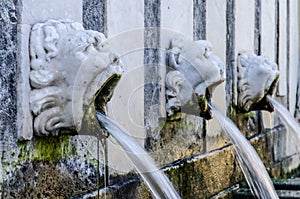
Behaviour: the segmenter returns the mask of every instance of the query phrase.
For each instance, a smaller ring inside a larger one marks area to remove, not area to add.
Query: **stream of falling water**
[[[118,142],[122,147],[129,158],[132,162],[134,166],[150,189],[153,194],[156,198],[166,198],[175,199],[180,198],[169,179],[165,176],[163,172],[156,167],[153,160],[143,148],[139,144],[127,131],[123,129],[114,121],[108,117],[97,111],[97,117],[99,121],[105,128]]]
[[[288,110],[281,104],[270,96],[268,95],[267,97],[270,102],[271,102],[275,109],[277,113],[283,121],[294,133],[293,135],[295,135],[297,140],[296,144],[297,143],[300,143],[300,126],[299,124]]]
[[[271,180],[263,164],[258,155],[250,143],[238,129],[232,121],[221,113],[216,107],[212,105],[213,114],[220,123],[223,129],[226,133],[234,145],[237,156],[238,161],[250,188],[255,197],[261,199],[278,199],[278,196],[275,190]]]

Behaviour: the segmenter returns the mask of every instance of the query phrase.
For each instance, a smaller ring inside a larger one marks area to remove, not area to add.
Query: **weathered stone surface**
[[[88,193],[73,196],[72,199],[79,199],[83,198],[96,199],[100,198],[103,199],[107,199],[126,198],[130,198],[135,199],[133,198],[144,199],[152,199],[153,197],[150,192],[148,188],[145,184],[141,182],[139,178],[131,178],[116,184],[109,186],[105,189],[103,189],[99,190],[99,198],[98,195],[98,190],[93,191]]]
[[[234,118],[232,118],[232,119],[240,131],[248,138],[255,135],[259,134],[258,130],[258,121],[255,112],[249,112],[251,113],[243,114],[235,114]]]
[[[230,109],[232,109],[232,105],[234,105],[236,93],[234,92],[236,91],[235,86],[236,75],[235,68],[236,70],[235,59],[236,55],[235,48],[236,43],[235,42],[235,20],[236,22],[235,15],[235,1],[233,0],[229,0],[227,1],[226,2],[226,67],[226,91],[226,103],[227,111],[230,113],[227,115],[231,116],[233,110]]]
[[[156,162],[160,165],[168,164],[169,163],[183,158],[202,153],[206,150],[204,144],[204,138],[203,134],[202,121],[198,117],[189,115],[181,114],[177,114],[173,119],[166,122],[163,127],[159,136],[155,138],[149,139],[149,144],[148,148]]]
[[[149,0],[144,2],[144,66],[144,120],[145,132],[147,137],[145,141],[145,146],[147,149],[148,142],[147,138],[150,137],[150,138],[158,134],[161,128],[160,122],[166,117],[165,108],[165,85],[164,87],[166,69],[164,64],[159,64],[165,61],[161,56],[160,43],[160,35],[161,31],[160,26],[161,9],[159,0]]]
[[[0,68],[0,102],[1,106],[0,111],[0,176],[0,185],[6,172],[2,169],[3,167],[3,161],[15,158],[10,155],[15,151],[16,143],[15,145],[16,135],[16,112],[17,108],[16,103],[16,78],[17,66],[16,55],[18,46],[17,37],[17,24],[18,20],[17,15],[16,1],[12,0],[5,1],[0,1]]]
[[[93,30],[101,32],[105,34],[107,30],[106,27],[106,2],[105,0],[83,0],[83,13],[82,11],[83,17],[83,25],[85,29],[89,30]]]
[[[207,29],[207,25],[210,25],[208,24],[207,23],[207,14],[206,16],[207,10],[207,3],[209,3],[209,0],[208,2],[205,0],[193,0],[193,39],[196,40],[200,40],[198,39],[204,40],[206,39]],[[209,18],[208,19],[209,21]]]
[[[198,198],[209,198],[216,194],[222,190],[230,187],[241,180],[242,180],[242,174],[233,154],[234,148],[230,147],[225,149],[216,151],[208,154],[202,158],[184,162],[185,163],[178,166],[178,167],[168,171],[173,183],[178,187],[182,196],[189,198],[197,197]]]
[[[187,198],[210,198],[217,195],[219,192],[224,190],[224,194],[219,195],[222,198],[230,198],[232,195],[237,183],[245,180],[242,172],[236,159],[233,145],[224,147],[202,155],[197,155],[185,158],[182,159],[166,166],[164,170],[170,178],[182,197]],[[274,135],[281,132],[277,131],[271,131],[266,133],[258,135],[250,140],[262,160],[270,173],[272,173],[274,178],[285,173],[281,170],[275,174],[272,170],[279,165],[274,160],[272,154],[274,149],[272,147],[272,140]],[[143,188],[145,185],[137,180],[131,180],[129,179],[124,181],[124,187],[120,184],[110,187],[119,187],[115,190],[110,188],[106,193],[103,189],[101,196],[105,195],[109,197],[115,197],[115,194],[128,194],[133,198],[139,198],[145,194],[150,194],[148,190]],[[282,161],[283,164],[287,163],[291,160],[286,159]],[[129,183],[135,189],[128,190]],[[168,158],[166,155],[163,156]]]
[[[255,149],[258,155],[261,160],[267,167],[273,165],[274,163],[274,161],[272,153],[273,153],[272,142],[273,137],[272,133],[268,133],[264,134],[261,134],[258,136],[251,139],[251,143],[252,145]],[[277,132],[272,132],[275,133]]]
[[[196,156],[193,158],[189,158],[176,162],[164,171],[170,178],[175,186],[179,191],[180,195],[184,198],[210,198],[222,190],[229,188],[242,180],[243,178],[242,174],[234,155],[233,148],[232,146],[200,156]],[[131,181],[129,178],[128,181],[124,181],[123,184],[118,184],[109,187],[107,191],[103,190],[101,194],[101,198],[107,197],[108,198],[119,198],[116,196],[130,196],[130,198],[152,198],[148,190],[145,186],[145,184],[135,180]],[[94,196],[90,198],[96,198],[97,196],[95,191],[94,194],[86,194],[86,196]],[[133,187],[130,189],[127,187]]]
[[[69,198],[71,196],[86,190],[94,188],[97,186],[97,173],[92,165],[86,162],[74,158],[62,159],[57,163],[52,163],[45,161],[35,161],[29,162],[16,166],[16,170],[12,173],[14,177],[4,182],[3,187],[4,192],[2,196],[5,198]],[[103,179],[99,181],[103,183]]]

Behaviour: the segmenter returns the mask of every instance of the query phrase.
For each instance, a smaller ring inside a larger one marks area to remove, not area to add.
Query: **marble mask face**
[[[248,112],[254,110],[266,110],[272,112],[273,108],[266,96],[269,95],[273,95],[276,86],[278,82],[279,76],[279,72],[277,69],[277,65],[263,56],[258,56],[252,53],[248,52],[239,53],[237,61],[238,77],[237,87],[238,95],[238,110],[241,112]]]
[[[215,87],[225,80],[225,74],[224,65],[220,59],[212,53],[212,46],[210,42],[203,40],[193,41],[180,37],[176,37],[171,40],[170,48],[168,51],[168,64],[171,69],[166,76],[166,94],[167,102],[166,106],[168,117],[179,111],[203,117],[210,120],[212,117],[211,109],[209,105]]]
[[[95,108],[104,111],[106,103],[110,98],[115,87],[123,71],[121,65],[119,58],[115,52],[110,48],[104,35],[96,31],[84,30],[81,24],[67,21],[62,21],[50,20],[44,23],[39,23],[34,25],[31,31],[30,42],[30,57],[31,61],[30,82],[31,87],[30,96],[30,108],[34,116],[34,133],[39,136],[52,135],[56,135],[61,132],[76,131],[80,130],[84,126],[83,121],[88,120]]]

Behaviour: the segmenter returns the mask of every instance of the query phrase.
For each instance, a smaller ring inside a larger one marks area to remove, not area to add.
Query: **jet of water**
[[[278,199],[278,196],[275,190],[271,180],[263,164],[258,155],[250,143],[238,129],[232,121],[224,115],[212,104],[212,110],[213,114],[220,123],[223,129],[226,133],[232,142],[234,146],[237,155],[237,159],[246,179],[251,190],[255,197],[259,199]]]
[[[300,126],[299,124],[288,110],[281,104],[273,98],[271,98],[273,97],[268,95],[267,97],[270,102],[271,102],[275,109],[277,113],[286,125],[293,131],[295,136],[296,136],[297,142],[298,143],[300,143]]]
[[[162,198],[179,199],[180,197],[170,181],[163,172],[156,167],[154,161],[149,155],[139,144],[133,137],[129,136],[130,134],[124,129],[120,127],[117,123],[107,116],[106,116],[99,112],[97,112],[97,117],[99,121],[108,132],[117,140],[120,145],[124,150],[124,151],[132,162],[134,166],[150,189],[155,197],[156,198]]]

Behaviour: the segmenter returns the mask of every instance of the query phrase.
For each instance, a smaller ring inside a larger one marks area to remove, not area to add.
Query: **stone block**
[[[276,26],[275,17],[275,11],[276,7],[275,4],[275,0],[263,0],[265,1],[261,1],[261,53],[262,55],[267,57],[272,61],[276,61],[275,54],[276,49],[275,42],[275,33],[276,29],[275,24]]]
[[[166,122],[163,127],[159,136],[152,140],[149,150],[152,156],[158,165],[164,165],[174,161],[188,157],[192,155],[203,153],[205,150],[204,145],[204,141],[202,124],[202,120],[195,116],[182,114],[178,114],[176,119],[172,120]]]
[[[142,146],[144,143],[144,87],[144,33],[144,2],[131,0],[127,1],[120,1],[114,0],[107,2],[107,35],[111,46],[117,51],[121,58],[124,69],[124,74],[119,83],[107,108],[109,116],[116,121],[135,137]],[[112,172],[123,172],[132,170],[133,166],[126,156],[122,149],[114,143],[108,142],[108,162]]]
[[[279,0],[279,38],[278,43],[279,41],[279,45],[278,54],[279,52],[278,59],[279,57],[278,63],[280,74],[277,95],[282,97],[286,95],[287,93],[287,1],[285,0]]]
[[[121,2],[117,0],[112,0],[107,2],[107,33],[109,38],[111,38],[122,33],[133,30],[143,28],[144,26],[144,1],[139,1],[129,0],[125,2]]]
[[[235,1],[235,31],[235,38],[236,36],[235,43],[236,53],[238,53],[242,51],[247,51],[254,52],[254,28],[255,4],[255,0],[246,0],[242,1]]]
[[[234,59],[235,61],[233,65],[233,73],[232,80],[234,88],[233,89],[234,94],[233,95],[233,104],[237,105],[237,87],[236,89],[237,81],[237,77],[236,72],[237,70],[236,61],[238,53],[245,51],[254,52],[254,32],[255,24],[254,26],[255,16],[255,0],[245,0],[243,1],[234,1],[235,5],[235,21],[234,23],[235,27],[235,31],[234,52],[235,52]]]
[[[275,0],[263,0],[265,1],[261,1],[261,53],[262,55],[267,57],[272,61],[276,62],[275,53],[276,49],[275,42],[275,30],[276,32],[275,11],[276,7],[275,4]],[[263,123],[265,128],[273,128],[274,126],[274,115],[275,114],[264,111],[262,111]]]
[[[262,135],[262,134],[258,136],[251,139],[251,144],[255,149],[261,160],[267,167],[273,164],[272,147],[272,141],[271,139],[273,138],[272,135],[267,133],[268,134]]]
[[[18,32],[19,42],[17,58],[18,62],[17,83],[18,87],[17,88],[17,130],[18,140],[30,140],[33,135],[33,130],[32,126],[33,120],[29,105],[29,95],[30,90],[29,77],[30,68],[29,51],[28,47],[29,45],[29,38],[31,26],[26,24],[18,24]]]
[[[296,103],[297,87],[299,72],[299,19],[299,12],[298,1],[293,1],[293,0],[289,2],[289,23],[289,36],[289,41],[288,39],[289,45],[289,58],[288,56],[289,62],[289,83],[288,81],[289,89],[289,95],[288,97],[289,105],[288,107],[291,114],[294,115],[295,111]]]
[[[161,15],[160,24],[161,29],[160,40],[161,49],[164,49],[169,47],[170,41],[176,34],[181,34],[190,39],[193,39],[193,0],[182,1],[178,0],[164,0],[166,1],[161,1],[160,10]]]
[[[238,182],[243,179],[241,171],[235,158],[232,146],[224,149],[215,151],[206,155],[201,158],[189,161],[177,166],[170,170],[166,171],[169,175],[173,183],[179,190],[180,195],[186,198],[209,198],[221,191],[232,186]]]
[[[226,5],[226,1],[220,0],[208,0],[206,6],[206,15],[207,21],[206,19],[207,40],[211,42],[214,46],[213,50],[215,55],[219,57],[225,64],[226,60]],[[212,147],[220,140],[221,133],[222,131],[221,126],[217,120],[213,118],[212,120],[207,121],[206,128],[207,130],[206,145],[208,149]],[[217,86],[212,96],[212,101],[220,110],[223,114],[226,114],[226,103],[225,82]]]

